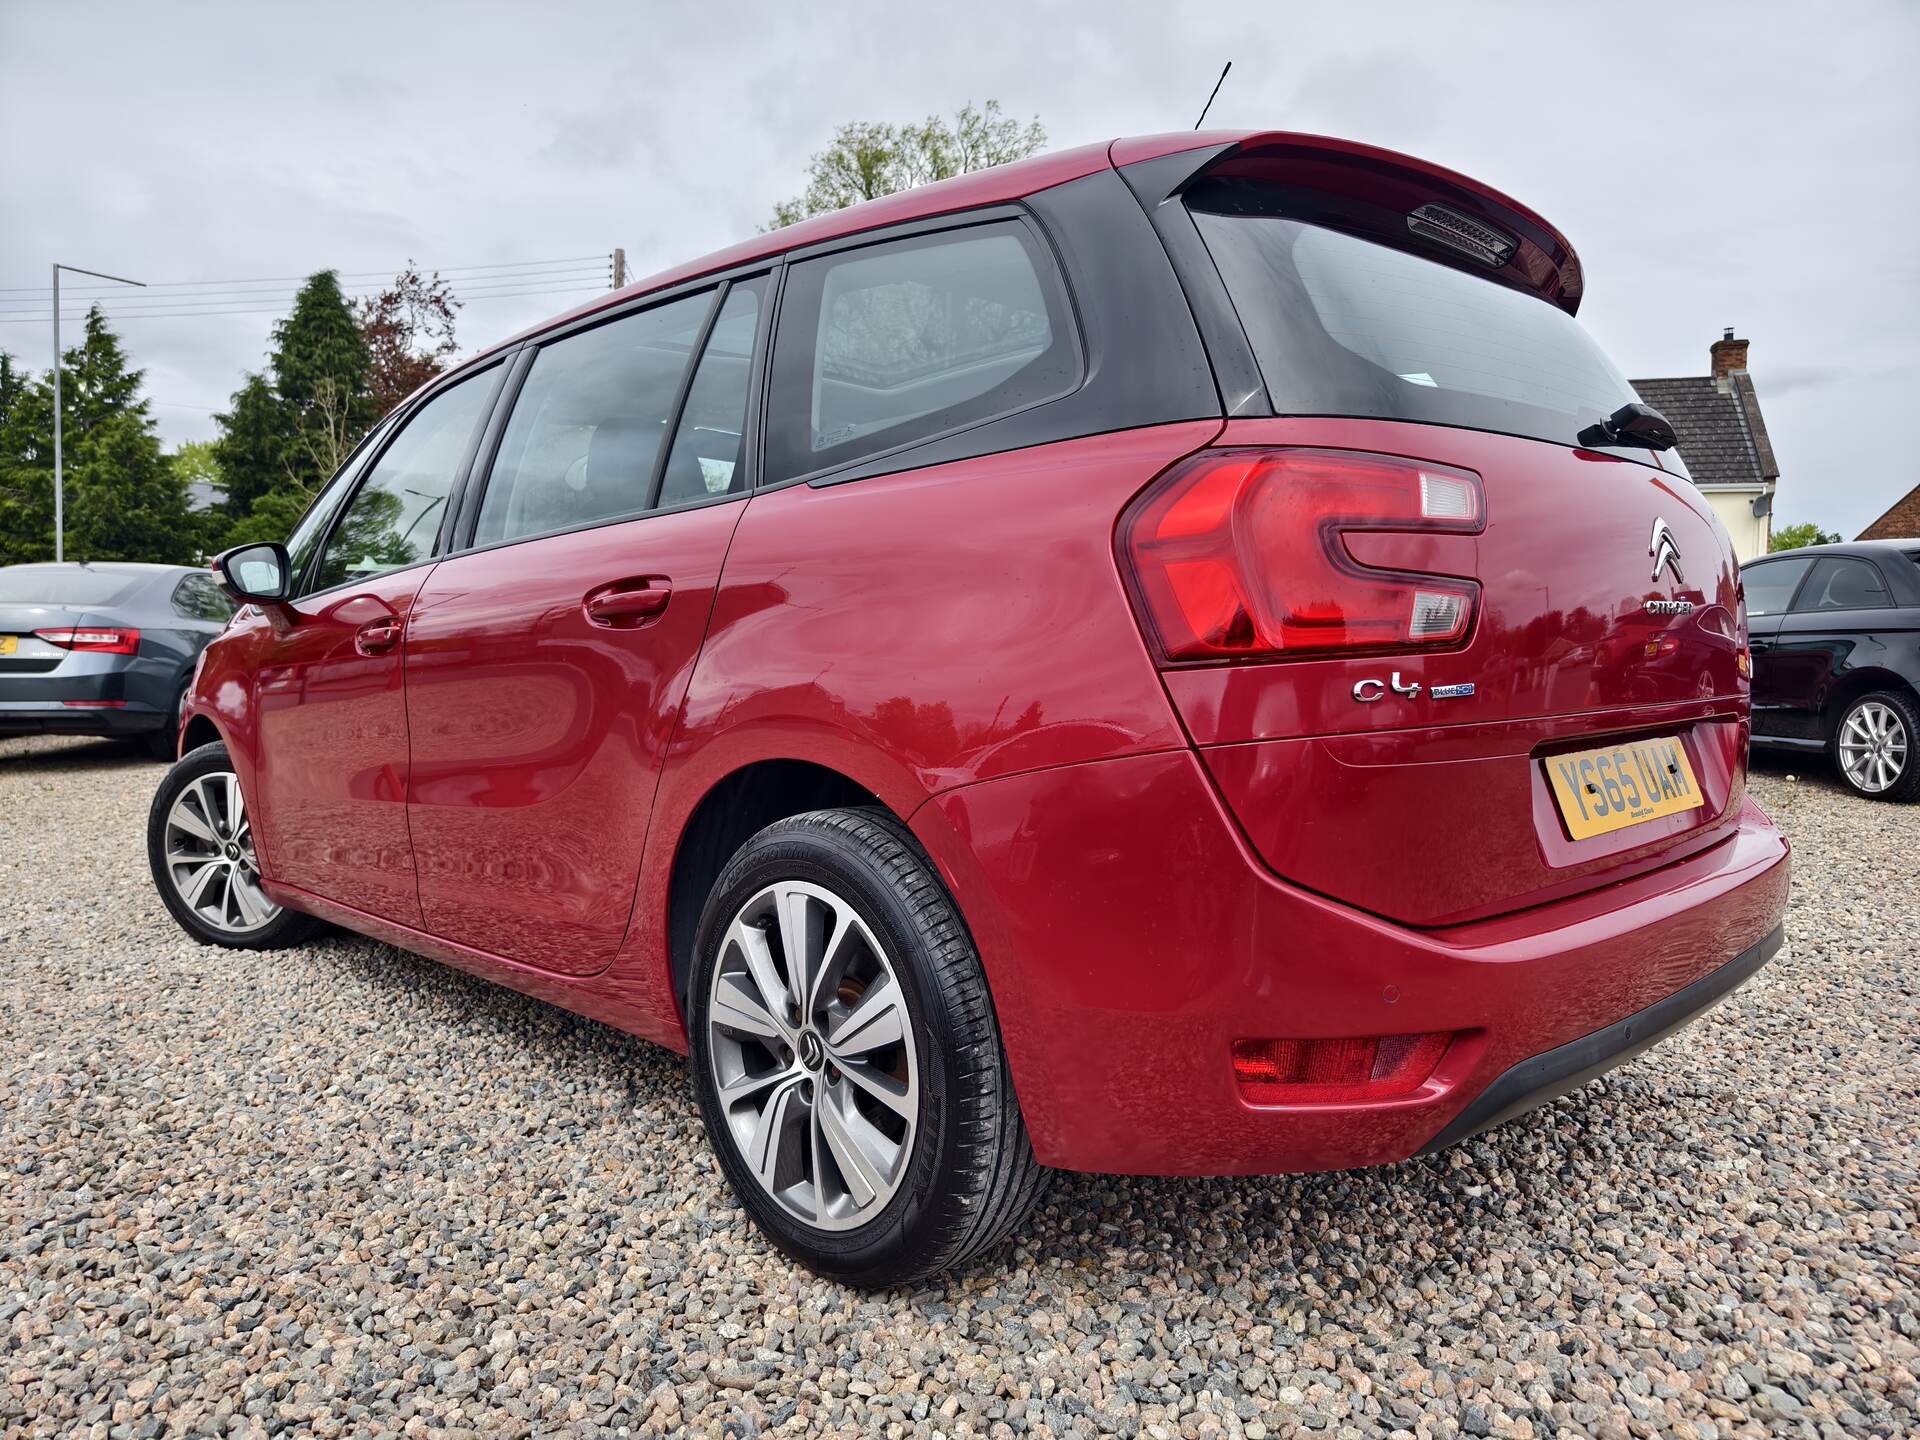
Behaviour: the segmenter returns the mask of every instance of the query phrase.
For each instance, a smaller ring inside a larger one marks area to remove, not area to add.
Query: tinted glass
[[[17,566],[0,569],[0,603],[66,606],[112,604],[130,592],[144,577],[137,573],[92,570],[76,564],[56,566]]]
[[[686,400],[662,480],[659,504],[665,506],[742,490],[746,479],[741,456],[754,341],[767,278],[758,277],[731,286],[702,356]]]
[[[1572,444],[1579,431],[1638,398],[1630,385],[1573,318],[1550,302],[1425,258],[1275,212],[1282,204],[1261,187],[1212,186],[1188,201],[1246,332],[1277,413],[1382,418],[1477,428]],[[1645,449],[1619,452],[1648,461]]]
[[[715,297],[709,290],[541,346],[520,391],[489,478],[473,543],[482,545],[633,515],[646,510],[653,471],[691,353]]]
[[[1890,603],[1884,582],[1874,566],[1860,559],[1828,556],[1817,559],[1807,582],[1793,604],[1794,612],[1855,609],[1885,606]]]
[[[430,556],[450,491],[497,381],[497,367],[472,375],[436,395],[412,416],[371,467],[332,531],[308,591],[323,590],[414,564]]]
[[[223,622],[231,616],[235,607],[208,576],[190,575],[182,578],[173,593],[172,600],[175,609],[185,617],[204,621]]]
[[[768,444],[770,478],[780,479],[829,468],[1058,397],[1078,383],[1078,349],[1051,264],[1022,224],[1006,222],[877,245],[802,262],[789,270],[774,355]]]
[[[1795,589],[1811,564],[1809,558],[1798,558],[1751,565],[1742,572],[1748,617],[1779,614],[1785,611]]]

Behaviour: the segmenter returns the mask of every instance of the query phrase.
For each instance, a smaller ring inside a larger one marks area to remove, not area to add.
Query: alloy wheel
[[[1907,761],[1909,739],[1902,718],[1892,707],[1876,700],[1867,700],[1853,710],[1842,725],[1837,746],[1841,767],[1852,784],[1865,793],[1878,793],[1891,787],[1903,774]]]
[[[709,991],[707,1038],[714,1085],[733,1143],[761,1187],[793,1217],[820,1230],[848,1230],[868,1222],[883,1209],[899,1188],[910,1163],[919,1119],[919,1092],[912,1024],[894,961],[846,900],[818,884],[781,880],[746,900],[727,926]]]
[[[277,917],[282,909],[268,898],[260,886],[257,855],[239,783],[234,773],[217,771],[200,776],[182,789],[167,812],[164,847],[167,876],[185,905],[206,924],[227,934],[241,934],[257,930]]]

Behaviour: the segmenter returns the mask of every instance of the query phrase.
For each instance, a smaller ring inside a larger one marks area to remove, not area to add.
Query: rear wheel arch
[[[684,1017],[686,1013],[697,931],[707,897],[729,861],[757,833],[776,822],[816,810],[874,806],[894,813],[877,794],[840,771],[814,762],[792,759],[764,759],[741,766],[714,783],[694,807],[678,836],[668,885],[667,934],[673,993]]]
[[[1886,691],[1902,694],[1916,706],[1920,706],[1920,691],[1897,671],[1874,667],[1850,670],[1832,686],[1825,697],[1821,709],[1823,738],[1831,741],[1842,717],[1853,702],[1870,693]]]

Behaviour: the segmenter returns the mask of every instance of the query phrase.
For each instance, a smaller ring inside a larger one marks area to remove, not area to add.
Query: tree
[[[142,372],[129,368],[118,340],[96,307],[86,316],[81,343],[63,355],[61,404],[62,416],[65,551],[75,559],[169,561],[189,560],[196,547],[188,515],[184,483],[163,455],[146,402],[139,394]],[[10,393],[0,407],[0,563],[50,558],[53,550],[52,377],[42,375],[30,384],[9,374],[0,385]]]
[[[457,348],[455,337],[456,313],[461,303],[437,272],[426,278],[411,261],[388,288],[356,308],[360,329],[369,357],[368,382],[370,405],[375,416],[388,413],[415,390],[440,373]]]
[[[376,417],[368,393],[369,353],[358,324],[332,270],[313,274],[297,294],[292,314],[275,326],[271,367],[277,399],[287,409],[288,441],[280,455],[288,477],[296,487],[311,493],[322,483]]]
[[[1837,532],[1823,532],[1815,523],[1806,522],[1783,527],[1773,533],[1770,545],[1770,552],[1776,552],[1814,545],[1838,543],[1844,538]]]
[[[226,513],[236,521],[249,515],[260,499],[289,483],[285,457],[294,440],[292,416],[263,374],[250,373],[232,397],[230,410],[215,416],[221,434],[214,444],[214,459],[224,480]]]
[[[856,122],[839,127],[829,147],[810,158],[804,194],[775,206],[768,230],[864,201],[990,166],[1027,158],[1045,145],[1047,136],[1037,117],[1025,125],[1003,114],[998,101],[988,100],[981,109],[965,104],[950,121],[931,115],[922,124],[897,126],[881,122]]]

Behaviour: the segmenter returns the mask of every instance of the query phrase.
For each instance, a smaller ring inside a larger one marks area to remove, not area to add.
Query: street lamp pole
[[[62,415],[61,384],[62,355],[60,339],[60,274],[63,270],[145,289],[145,283],[56,263],[52,265],[53,387],[54,434],[54,496],[55,500],[54,539],[55,561],[60,564],[64,556],[64,504],[62,452]]]

